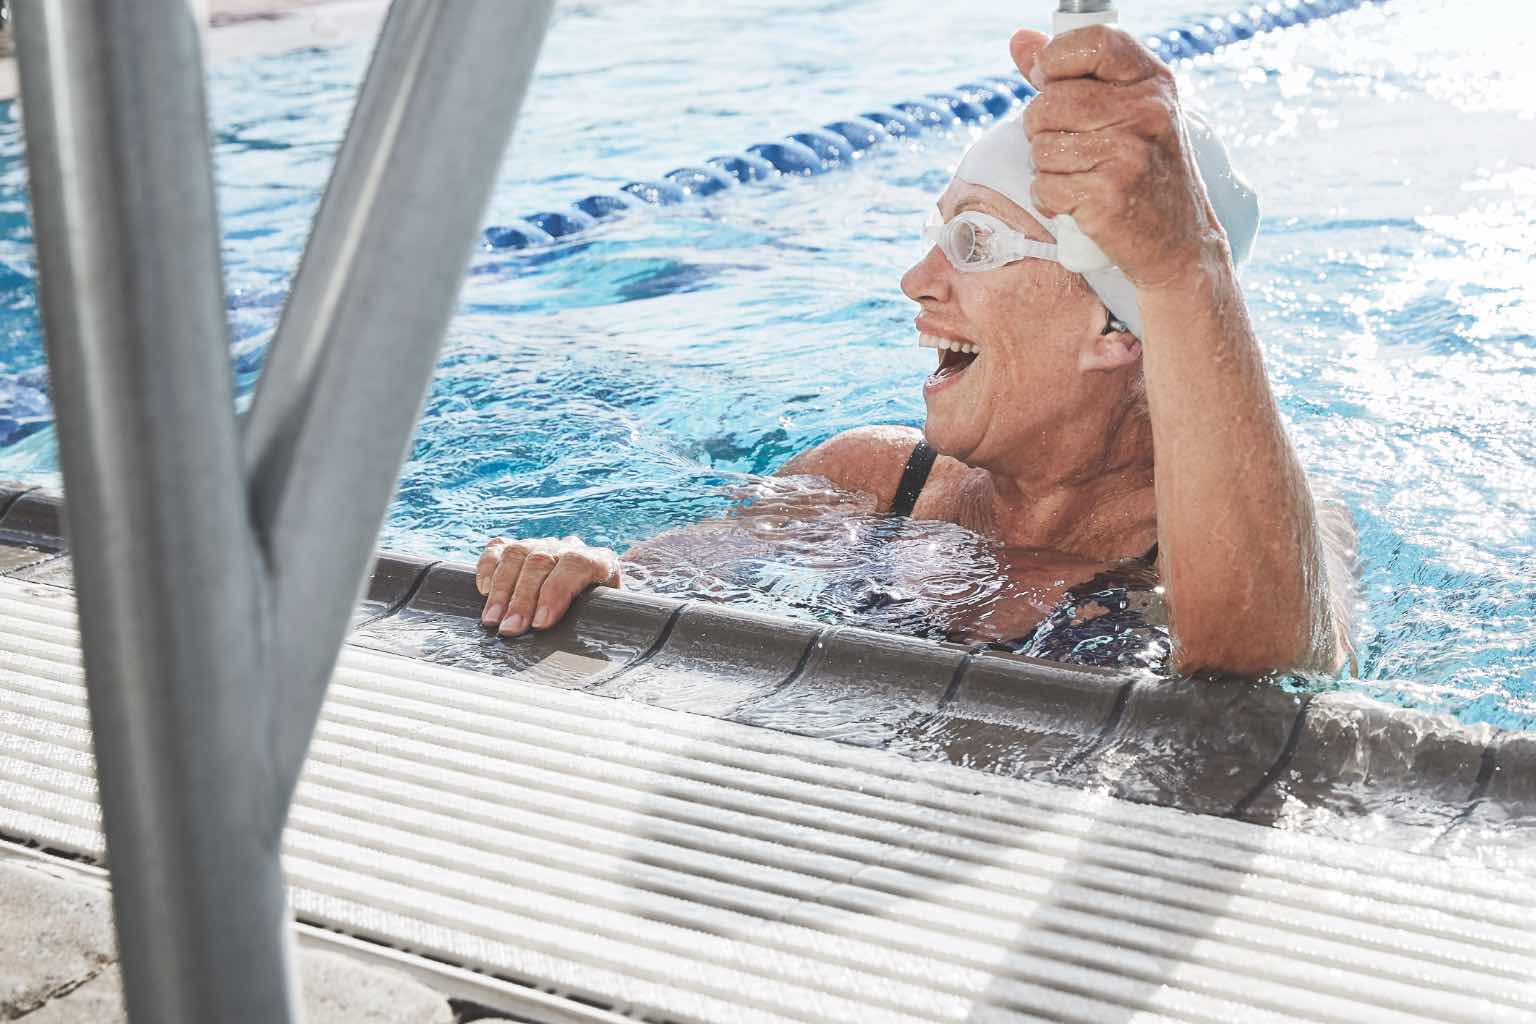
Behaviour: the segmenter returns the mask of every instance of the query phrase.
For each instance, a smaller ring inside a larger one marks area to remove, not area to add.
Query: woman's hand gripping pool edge
[[[621,570],[618,556],[610,549],[589,546],[575,537],[516,540],[499,537],[489,540],[476,566],[476,587],[487,599],[481,617],[482,625],[496,629],[501,636],[518,636],[529,628],[542,629],[558,623],[567,613],[574,599],[592,585],[621,586]]]

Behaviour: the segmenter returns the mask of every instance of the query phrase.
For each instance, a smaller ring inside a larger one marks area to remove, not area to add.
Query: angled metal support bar
[[[441,343],[490,189],[549,19],[551,0],[407,0],[392,9],[243,443],[235,422],[198,27],[184,0],[30,0],[16,8],[39,280],[74,552],[92,719],[128,1008],[134,1022],[297,1020],[279,843],[295,782]]]
[[[269,717],[271,696],[260,676],[265,640],[262,584],[241,474],[224,312],[215,199],[198,29],[184,0],[28,0],[15,7],[40,295],[64,476],[96,751],[129,1011],[134,1021],[287,1020],[292,1003],[285,965],[288,918],[277,852],[282,816],[273,817],[277,772],[250,725]]]
[[[296,781],[330,673],[409,444],[509,133],[533,70],[553,0],[456,0],[452,3],[395,3],[390,12],[264,371],[243,438],[255,516],[273,579],[277,634],[289,639],[282,652],[276,746],[289,786]]]

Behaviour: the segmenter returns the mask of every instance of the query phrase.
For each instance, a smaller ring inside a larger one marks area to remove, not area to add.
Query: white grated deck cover
[[[1536,891],[1525,875],[1287,832],[939,764],[348,647],[343,651],[286,834],[285,862],[301,920],[658,1022],[1179,1021],[1529,1021],[1536,1018]],[[0,579],[0,834],[99,859],[103,853],[72,593]]]

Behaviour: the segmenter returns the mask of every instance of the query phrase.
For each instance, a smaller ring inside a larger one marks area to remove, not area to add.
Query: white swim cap
[[[1227,236],[1234,264],[1239,266],[1249,254],[1260,222],[1257,195],[1232,167],[1224,147],[1207,121],[1192,111],[1183,112],[1195,161],[1217,218]],[[1035,208],[1029,196],[1034,174],[1031,147],[1020,116],[996,124],[972,144],[963,157],[955,174],[956,179],[995,190],[1024,209],[1055,238],[1053,223]],[[1118,267],[1086,272],[1082,276],[1115,317],[1124,322],[1136,337],[1143,337],[1143,325],[1135,287]]]

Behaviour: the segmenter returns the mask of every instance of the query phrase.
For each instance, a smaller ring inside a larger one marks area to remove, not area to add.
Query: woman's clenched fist
[[[1051,40],[1036,31],[1019,30],[1009,44],[1014,61],[1041,92],[1027,106],[1023,119],[1037,169],[1031,199],[1045,216],[1068,214],[1140,290],[1157,289],[1180,281],[1208,258],[1226,259],[1227,240],[1211,205],[1187,139],[1173,73],[1135,38],[1116,28],[1096,24]]]

